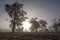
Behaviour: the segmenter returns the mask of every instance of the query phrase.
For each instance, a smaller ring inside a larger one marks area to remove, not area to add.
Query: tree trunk
[[[12,31],[13,33],[15,29],[15,22],[13,22],[13,26]]]
[[[16,18],[15,17],[15,13],[14,16],[13,25],[12,32],[14,32],[15,28],[15,22]]]
[[[37,28],[36,31],[37,33]]]
[[[57,28],[53,29],[56,31],[54,32],[57,32]]]

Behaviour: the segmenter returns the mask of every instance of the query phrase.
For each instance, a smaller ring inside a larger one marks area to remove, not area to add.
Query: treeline
[[[27,19],[29,18],[25,16],[28,14],[23,10],[23,4],[21,4],[17,2],[13,3],[12,5],[8,4],[7,4],[4,6],[5,8],[6,13],[7,12],[11,19],[10,22],[11,24],[9,26],[11,29],[13,33],[15,30],[18,30],[17,32],[23,32],[24,27],[23,29],[22,25],[24,25],[21,23]],[[30,28],[31,32],[60,32],[60,19],[56,20],[58,19],[54,19],[53,21],[53,24],[51,26],[47,27],[48,24],[46,20],[41,20],[37,21],[37,18],[32,18],[31,17],[30,22],[32,25]],[[16,28],[17,26],[17,29]]]

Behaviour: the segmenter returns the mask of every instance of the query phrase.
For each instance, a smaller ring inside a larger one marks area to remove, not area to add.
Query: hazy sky
[[[12,4],[17,1],[20,3],[23,3],[24,4],[23,8],[27,13],[29,15],[26,15],[30,18],[34,17],[38,17],[38,19],[42,19],[46,20],[49,24],[50,25],[51,24],[51,20],[53,20],[53,18],[59,18],[60,16],[60,0],[0,0],[0,29],[8,29],[9,27],[8,28],[9,24],[9,23],[10,22],[5,19],[9,18],[7,13],[6,12],[4,13],[2,12],[6,10],[4,10],[4,5],[7,4]]]

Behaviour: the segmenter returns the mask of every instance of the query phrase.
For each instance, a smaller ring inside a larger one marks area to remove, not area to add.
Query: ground
[[[23,32],[19,33],[13,32],[15,33],[7,32],[0,32],[0,40],[60,40],[60,34],[59,36],[60,33],[48,32],[42,32],[44,33],[38,32]]]

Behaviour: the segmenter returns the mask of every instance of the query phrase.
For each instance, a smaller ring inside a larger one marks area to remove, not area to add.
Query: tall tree
[[[33,25],[30,27],[31,31],[34,31],[34,29],[37,33],[37,30],[40,26],[38,21],[37,20],[36,22],[37,18],[32,18],[30,21],[30,23]]]
[[[26,18],[27,19],[28,18],[24,16],[28,14],[24,11],[23,11],[22,7],[23,9],[23,4],[18,4],[20,3],[16,2],[15,3],[11,5],[7,4],[5,5],[5,9],[10,17],[11,17],[11,21],[10,19],[11,24],[10,25],[12,29],[12,32],[14,32],[16,26],[21,26],[23,24],[21,24],[23,20],[24,22]]]

